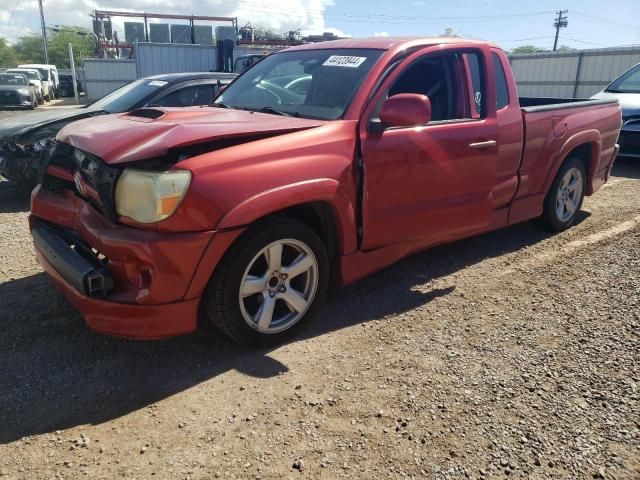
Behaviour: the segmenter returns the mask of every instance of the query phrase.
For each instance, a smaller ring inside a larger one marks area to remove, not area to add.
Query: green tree
[[[577,49],[570,47],[566,45],[560,45],[557,49],[558,52],[572,52],[577,51]]]
[[[95,38],[89,30],[79,27],[72,26],[72,27],[62,26],[58,28],[52,29],[48,43],[48,47],[50,63],[54,64],[59,68],[70,68],[68,46],[69,42],[73,45],[74,59],[76,66],[80,65],[83,59],[93,56],[95,51]]]
[[[13,67],[17,65],[17,56],[14,47],[4,38],[0,37],[0,67],[9,68]]]
[[[49,58],[49,63],[56,65],[59,68],[70,68],[68,49],[69,42],[73,45],[74,59],[77,67],[81,63],[84,58],[93,56],[95,49],[95,37],[86,29],[80,27],[68,26],[59,26],[48,31],[47,43]],[[19,61],[23,63],[44,63],[44,58],[41,36],[30,35],[30,36],[21,37],[16,44],[15,48]]]
[[[522,45],[511,50],[510,54],[520,54],[533,53],[544,52],[548,50],[546,50],[533,45]]]
[[[42,37],[34,35],[28,35],[20,38],[15,45],[15,50],[19,63],[44,63],[44,56],[42,46]]]

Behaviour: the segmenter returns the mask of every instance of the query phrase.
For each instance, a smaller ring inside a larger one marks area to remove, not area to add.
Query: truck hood
[[[173,149],[211,143],[214,150],[216,141],[230,147],[229,140],[237,140],[237,144],[268,136],[273,136],[316,127],[327,123],[327,121],[289,117],[241,110],[209,107],[164,109],[147,108],[123,114],[108,115],[79,121],[62,129],[58,135],[57,139],[98,157],[108,164],[116,164],[161,157]]]
[[[70,122],[76,119],[82,118],[92,113],[88,108],[79,107],[77,108],[63,108],[38,111],[15,116],[3,119],[0,123],[0,143],[7,141],[14,141],[22,135],[36,130],[59,121],[66,120]]]

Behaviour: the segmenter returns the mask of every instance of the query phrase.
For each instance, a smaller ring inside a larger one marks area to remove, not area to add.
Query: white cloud
[[[389,33],[386,31],[382,31],[378,32],[374,32],[374,36],[377,37],[385,37],[389,36]]]
[[[238,17],[240,27],[250,21],[254,25],[264,26],[278,32],[299,29],[306,33],[320,34],[331,31],[341,36],[348,36],[343,32],[329,27],[326,23],[324,14],[327,7],[334,5],[334,0],[280,0],[276,3],[268,0],[137,0],[135,9],[130,8],[133,3],[129,0],[47,0],[43,6],[47,25],[72,25],[90,28],[91,24],[89,14],[96,9],[185,14]],[[23,0],[18,6],[10,25],[7,25],[11,13],[16,5],[16,0],[0,0],[0,35],[13,40],[29,32],[39,32],[39,16],[37,0]],[[114,30],[118,31],[122,39],[124,35],[123,18],[114,19]]]

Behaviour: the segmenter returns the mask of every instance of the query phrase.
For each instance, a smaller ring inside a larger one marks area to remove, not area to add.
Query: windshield
[[[9,70],[5,73],[13,73],[17,74],[22,73],[26,75],[29,79],[36,80],[40,80],[37,73],[36,73],[32,71],[23,71]]]
[[[38,68],[39,73],[40,72],[42,80],[49,81],[50,77],[49,74],[49,70],[41,68]]]
[[[354,94],[367,74],[383,52],[379,50],[359,49],[332,49],[330,50],[307,50],[282,52],[270,55],[252,67],[227,87],[215,102],[221,106],[271,113],[329,120],[339,119],[343,116]]]
[[[28,82],[23,74],[0,74],[0,85],[23,86],[28,85]]]
[[[124,86],[114,91],[91,105],[91,109],[98,109],[103,110],[109,113],[120,113],[129,111],[135,106],[160,88],[166,85],[169,82],[158,80],[140,79]]]
[[[640,93],[640,63],[622,75],[608,86],[606,90],[607,92],[620,93]]]

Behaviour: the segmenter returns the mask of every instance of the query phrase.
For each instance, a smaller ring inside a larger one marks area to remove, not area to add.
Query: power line
[[[581,40],[567,37],[563,36],[562,39],[586,44],[598,46],[603,47],[608,47],[606,45],[592,42],[586,41]]]
[[[554,11],[496,15],[466,16],[458,16],[450,17],[442,16],[438,17],[414,15],[394,15],[320,9],[304,9],[305,13],[313,12],[320,13],[327,17],[345,21],[356,21],[360,23],[393,24],[411,23],[418,22],[441,23],[470,23],[485,22],[488,20],[508,20],[549,14]],[[293,12],[283,12],[281,9],[273,7],[269,4],[247,1],[242,3],[249,6],[248,11],[290,17]]]
[[[5,26],[6,29],[10,24],[14,16],[16,9],[17,9],[21,2],[21,0],[17,0],[15,5],[7,22]]]
[[[640,34],[640,27],[620,22],[616,20],[610,20],[586,14],[579,12],[573,12],[574,14],[587,20],[592,22],[597,23],[605,24],[609,26],[615,26],[623,29],[627,29],[635,32]]]

